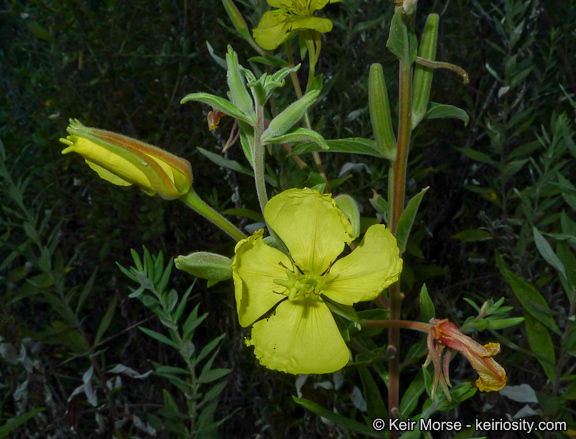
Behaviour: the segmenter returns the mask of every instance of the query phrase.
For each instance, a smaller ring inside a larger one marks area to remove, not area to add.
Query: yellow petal
[[[276,48],[281,44],[288,39],[291,34],[286,22],[286,15],[280,10],[273,10],[265,13],[262,17],[257,28],[253,29],[253,36],[257,43],[263,48],[267,50],[272,50]]]
[[[285,254],[265,244],[262,239],[263,230],[259,230],[254,235],[239,242],[235,249],[236,256],[232,265],[237,309],[240,325],[244,327],[248,326],[267,312],[275,305],[286,297],[277,293],[282,293],[286,288],[274,283],[274,279],[286,279],[286,270],[280,263],[287,267],[291,268],[291,262]]]
[[[321,275],[344,249],[344,244],[352,242],[352,229],[350,223],[343,213],[337,208],[333,199],[328,195],[322,195],[317,191],[310,189],[289,189],[272,198],[267,204],[264,211],[264,215],[270,227],[276,232],[286,245],[294,261],[302,270],[315,275]]]
[[[349,359],[349,351],[326,304],[319,300],[301,298],[293,301],[287,300],[280,303],[277,308],[275,314],[268,319],[255,323],[252,330],[252,339],[250,343],[255,346],[255,354],[261,364],[268,368],[294,374],[329,373],[336,371],[344,367]]]
[[[290,31],[294,31],[302,29],[308,29],[315,30],[321,33],[325,33],[331,31],[333,27],[332,21],[328,19],[324,18],[315,17],[311,16],[291,21],[290,26]]]
[[[397,281],[402,269],[402,261],[399,256],[399,251],[396,240],[389,230],[383,225],[373,225],[367,231],[360,245],[350,254],[336,262],[331,268],[325,279],[323,294],[336,302],[346,305],[351,305],[357,302],[371,300],[377,297],[384,288]]]

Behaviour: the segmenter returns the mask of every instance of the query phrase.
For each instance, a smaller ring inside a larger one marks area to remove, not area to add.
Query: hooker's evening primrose
[[[382,290],[398,279],[402,268],[402,262],[395,238],[384,225],[373,225],[367,231],[360,245],[348,255],[336,261],[346,245],[353,242],[351,224],[329,195],[323,195],[312,189],[290,189],[272,198],[265,207],[264,216],[269,225],[285,243],[290,253],[287,255],[263,243],[263,229],[239,242],[235,249],[236,256],[232,265],[238,316],[241,326],[246,327],[253,324],[251,338],[246,344],[255,346],[255,355],[266,368],[295,374],[328,373],[341,369],[348,363],[350,353],[323,298],[345,305],[375,299]],[[269,317],[259,319],[275,306],[275,309]]]
[[[257,28],[253,29],[253,34],[256,41],[261,47],[267,50],[273,50],[286,41],[295,31],[302,30],[313,30],[322,33],[331,32],[333,25],[330,19],[315,17],[314,12],[323,8],[328,4],[337,2],[341,0],[267,0],[269,5],[277,9],[267,12],[263,15]]]
[[[60,142],[69,146],[62,151],[62,155],[75,152],[81,155],[89,166],[103,179],[116,185],[125,186],[135,184],[151,197],[157,195],[165,199],[176,199],[188,192],[192,183],[192,173],[190,163],[186,160],[178,157],[152,145],[116,133],[94,128],[86,127],[77,120],[71,119],[67,130],[70,135],[65,138],[61,138]]]

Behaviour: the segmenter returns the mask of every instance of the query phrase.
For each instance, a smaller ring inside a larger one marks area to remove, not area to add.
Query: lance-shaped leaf
[[[389,38],[387,42],[387,47],[402,63],[412,63],[416,60],[417,52],[417,41],[416,36],[411,28],[410,22],[411,20],[411,16],[407,14],[400,8],[395,14],[392,19],[390,30]]]
[[[424,118],[427,119],[450,118],[460,119],[467,125],[469,121],[469,117],[467,113],[463,110],[455,106],[435,103],[429,103],[428,109]]]
[[[262,139],[262,144],[279,143],[289,143],[298,142],[309,141],[313,142],[319,146],[321,150],[327,150],[329,147],[324,138],[320,134],[315,131],[304,128],[296,128],[287,133],[280,136],[273,137],[266,139]]]
[[[196,101],[204,103],[236,119],[241,120],[251,125],[255,125],[255,118],[252,120],[241,111],[238,107],[227,100],[207,93],[191,93],[182,99],[180,103],[183,104],[190,101]]]
[[[392,124],[389,102],[382,66],[379,64],[372,64],[369,75],[369,100],[370,116],[377,146],[385,157],[389,160],[395,161],[397,153],[396,144],[396,139]]]
[[[413,86],[412,126],[412,130],[423,120],[427,112],[431,86],[432,82],[434,69],[420,64],[416,64],[414,75]],[[436,52],[438,35],[439,17],[437,14],[430,14],[427,19],[421,38],[419,52],[419,56],[427,60],[434,61],[436,57]]]
[[[243,76],[238,61],[237,55],[229,45],[226,59],[228,67],[227,77],[227,81],[230,91],[230,95],[232,103],[237,106],[246,117],[251,120],[256,121],[256,116],[252,99],[246,88]]]
[[[329,148],[328,152],[352,153],[368,155],[380,158],[384,158],[380,149],[376,145],[374,140],[363,138],[344,138],[346,139],[326,140],[326,142]],[[293,150],[289,155],[298,155],[309,152],[320,151],[325,148],[320,147],[317,143],[306,142],[295,146]]]
[[[317,97],[320,92],[318,89],[307,93],[300,99],[290,105],[270,122],[269,126],[262,135],[261,140],[266,143],[271,143],[269,139],[283,135],[301,119],[309,106],[310,106],[315,102]]]
[[[396,236],[401,255],[405,250],[407,241],[420,204],[424,194],[430,187],[426,187],[409,201],[405,209],[400,216],[397,227]]]

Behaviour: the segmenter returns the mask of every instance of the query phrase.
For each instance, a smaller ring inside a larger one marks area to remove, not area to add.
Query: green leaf
[[[534,317],[538,317],[539,321],[555,333],[561,336],[561,333],[556,323],[551,310],[543,296],[530,284],[506,269],[504,269],[503,273],[507,281],[510,285],[514,293],[526,311]]]
[[[369,200],[372,206],[376,211],[377,213],[381,215],[386,223],[388,222],[388,210],[389,206],[387,201],[382,197],[373,189],[373,197]]]
[[[256,123],[248,117],[236,106],[227,100],[207,93],[191,93],[185,97],[179,102],[183,104],[190,101],[196,101],[204,103],[234,118],[245,122],[252,126]]]
[[[411,16],[405,13],[403,9],[400,7],[393,17],[391,22],[390,33],[386,46],[402,63],[412,63],[415,61],[417,54],[417,41],[414,32],[410,29],[408,24],[411,20]]]
[[[137,327],[144,333],[160,342],[165,344],[171,347],[176,350],[180,350],[180,346],[176,343],[165,336],[163,335],[148,329],[144,327]]]
[[[16,430],[19,426],[23,424],[33,417],[38,413],[46,409],[42,407],[43,408],[38,408],[27,412],[23,414],[9,420],[5,424],[0,427],[0,439],[8,437],[8,434]]]
[[[490,158],[488,155],[479,151],[468,148],[456,148],[465,155],[473,160],[488,164],[495,168],[498,168],[498,163]]]
[[[426,323],[430,322],[431,319],[435,317],[435,310],[434,305],[430,297],[427,289],[426,284],[423,284],[421,289],[420,296],[420,313],[421,321]]]
[[[410,416],[417,406],[420,397],[425,390],[424,379],[424,374],[418,373],[405,392],[402,398],[399,409],[401,415],[403,419]]]
[[[469,230],[465,230],[458,233],[451,238],[464,242],[473,242],[484,241],[492,239],[491,233],[485,230],[477,229],[473,229]]]
[[[29,29],[36,37],[46,41],[51,41],[52,37],[52,36],[51,32],[46,29],[46,28],[36,21],[28,21],[27,26]]]
[[[537,228],[533,226],[533,234],[536,246],[537,246],[538,250],[547,263],[553,267],[564,277],[566,277],[566,273],[564,265],[555,253],[552,248],[548,242]]]
[[[225,369],[222,368],[218,369],[210,369],[205,372],[203,371],[197,381],[199,383],[209,383],[217,380],[225,376],[230,373],[230,369]]]
[[[285,143],[290,144],[297,142],[312,142],[319,146],[321,150],[328,150],[329,147],[324,138],[320,134],[315,131],[304,128],[296,128],[280,136],[270,137],[266,139],[262,138],[263,144]]]
[[[430,187],[427,187],[423,189],[409,201],[405,209],[402,213],[399,219],[396,232],[396,237],[399,249],[401,254],[405,251],[407,242],[420,204],[424,194]]]
[[[352,419],[347,418],[304,398],[298,398],[293,396],[293,400],[298,404],[317,414],[331,421],[348,429],[362,434],[369,437],[382,438],[383,434],[377,432],[372,428],[358,422]]]
[[[236,161],[227,159],[218,154],[213,153],[204,149],[200,147],[197,147],[197,150],[211,161],[219,166],[253,177],[254,175],[252,170],[240,164]],[[277,181],[268,175],[266,175],[265,178],[267,183],[274,187],[277,187],[278,183]]]
[[[206,357],[220,342],[226,335],[225,333],[224,333],[214,339],[206,345],[204,347],[201,351],[197,358],[194,359],[193,364],[196,365]]]
[[[525,313],[525,325],[527,333],[527,337],[532,351],[541,365],[553,386],[556,381],[556,363],[554,345],[549,333],[539,321],[529,313]]]
[[[118,301],[117,297],[115,295],[99,325],[96,336],[94,340],[94,345],[97,346],[105,332],[109,327],[113,317]]]
[[[463,110],[455,106],[435,103],[430,103],[426,114],[424,119],[453,118],[462,120],[466,126],[469,121],[469,117],[467,113]]]
[[[371,374],[369,368],[365,366],[358,366],[358,371],[360,375],[364,391],[363,394],[367,403],[368,412],[368,416],[370,419],[381,418],[386,418],[388,413],[379,388]]]
[[[308,92],[298,100],[292,103],[279,114],[271,120],[266,130],[262,134],[261,138],[262,142],[270,143],[270,139],[284,135],[289,130],[303,117],[306,111],[316,100],[319,94],[319,90],[314,90]]]
[[[380,158],[385,158],[376,145],[375,141],[364,138],[344,138],[346,139],[329,140],[325,140],[329,148],[326,152],[354,153],[359,154],[368,155]],[[303,142],[295,146],[289,156],[298,155],[310,152],[319,151],[323,151],[325,150],[316,143],[308,142]]]
[[[78,301],[75,312],[79,314],[83,307],[84,303],[89,295],[91,291],[96,278],[97,273],[99,268],[97,265],[92,272],[91,276],[85,284],[79,296]]]
[[[576,211],[576,188],[564,177],[558,172],[557,176],[564,200],[568,203],[573,210]]]

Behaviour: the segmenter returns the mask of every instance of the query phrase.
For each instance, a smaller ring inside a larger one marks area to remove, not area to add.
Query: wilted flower
[[[447,398],[451,399],[448,386],[450,386],[448,365],[450,360],[450,350],[455,349],[464,355],[479,375],[476,384],[480,391],[499,391],[505,387],[507,380],[505,370],[491,358],[501,350],[498,343],[489,343],[483,346],[461,332],[455,324],[450,322],[446,319],[433,319],[429,322],[432,324],[428,337],[429,354],[425,366],[432,360],[435,370],[432,386],[433,395],[439,383]],[[441,366],[441,357],[444,347],[450,348],[444,358],[443,365]]]
[[[176,199],[188,192],[192,183],[192,172],[189,162],[152,145],[116,133],[94,128],[86,127],[77,120],[71,119],[67,130],[70,135],[65,138],[61,138],[60,142],[69,146],[62,151],[62,155],[75,152],[81,155],[89,166],[102,178],[116,185],[125,186],[135,184],[151,197],[157,195],[165,199]]]

